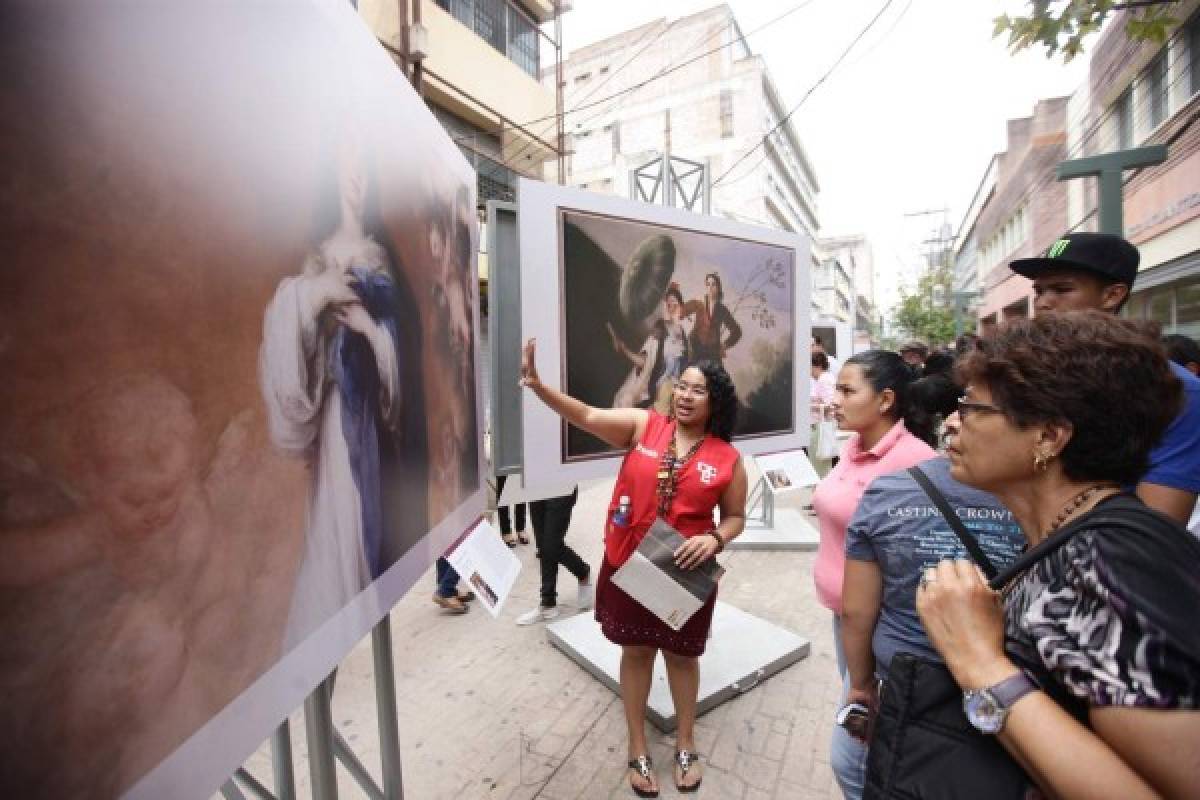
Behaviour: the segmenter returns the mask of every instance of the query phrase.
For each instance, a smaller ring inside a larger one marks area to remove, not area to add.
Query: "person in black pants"
[[[528,544],[528,538],[525,533],[526,527],[526,503],[517,503],[513,506],[516,523],[515,537],[512,526],[512,518],[508,506],[497,506],[501,534],[504,541],[509,547],[514,547],[516,543]],[[507,476],[501,474],[497,479],[496,496],[498,501],[503,492]]]
[[[529,503],[529,513],[539,554],[541,579],[541,600],[538,608],[520,615],[517,619],[518,625],[528,625],[558,617],[557,602],[557,586],[558,567],[562,564],[579,582],[576,605],[581,611],[592,608],[594,597],[594,589],[590,576],[590,566],[564,541],[579,491],[576,487],[570,494]]]

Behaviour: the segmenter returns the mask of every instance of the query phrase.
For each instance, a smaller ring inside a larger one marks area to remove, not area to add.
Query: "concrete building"
[[[1090,112],[1081,135],[1086,155],[1159,144],[1168,146],[1168,159],[1164,164],[1126,173],[1123,194],[1125,236],[1138,247],[1142,257],[1136,289],[1125,311],[1129,317],[1158,321],[1165,331],[1200,337],[1200,127],[1195,124],[1200,106],[1200,1],[1191,0],[1172,8],[1172,15],[1185,21],[1164,44],[1130,41],[1124,31],[1127,11],[1115,16],[1093,49],[1085,101]],[[1076,192],[1083,198],[1078,208],[1072,208],[1082,229],[1095,229],[1096,180],[1088,178]]]
[[[1032,116],[1007,121],[1007,150],[996,155],[988,169],[995,169],[995,184],[989,197],[981,203],[973,225],[981,298],[979,314],[982,333],[987,334],[995,325],[1008,319],[1033,315],[1031,282],[1012,272],[1008,265],[1012,260],[1035,255],[1043,251],[1068,228],[1066,185],[1053,179],[1055,166],[1066,157],[1068,97],[1039,100]]]
[[[994,156],[990,162],[954,237],[953,248],[953,259],[954,269],[953,290],[960,294],[979,294],[981,282],[980,244],[978,230],[979,217],[985,205],[990,202],[995,192],[998,158]]]
[[[763,59],[750,51],[728,5],[722,5],[675,20],[659,19],[576,50],[564,63],[566,126],[569,141],[565,182],[582,188],[632,197],[631,176],[640,166],[658,163],[665,153],[704,165],[711,185],[711,213],[742,221],[807,234],[815,240],[819,228],[817,175],[792,124],[780,125],[786,114]],[[553,166],[548,164],[547,179],[553,179]],[[774,130],[761,148],[760,140]]]
[[[855,308],[853,288],[850,273],[840,257],[828,256],[820,259],[813,272],[812,295],[813,314],[848,324],[853,323]]]
[[[850,283],[850,298],[853,311],[850,319],[856,332],[863,332],[868,339],[879,334],[880,321],[875,289],[876,278],[872,247],[865,236],[859,234],[834,237],[824,237],[819,240],[819,247],[822,253],[838,260],[848,275]]]
[[[397,61],[412,74],[429,106],[477,171],[479,203],[491,198],[513,200],[517,176],[543,177],[543,163],[556,157],[556,92],[541,82],[542,69],[552,69],[558,58],[558,44],[541,29],[544,23],[553,20],[558,3],[548,0],[358,0],[360,14]],[[412,58],[415,52],[423,53],[423,59]]]

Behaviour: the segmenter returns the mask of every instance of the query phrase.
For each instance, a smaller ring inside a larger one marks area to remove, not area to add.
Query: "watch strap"
[[[1038,688],[1032,679],[1023,670],[991,686],[987,690],[1000,708],[1009,709],[1022,697]]]

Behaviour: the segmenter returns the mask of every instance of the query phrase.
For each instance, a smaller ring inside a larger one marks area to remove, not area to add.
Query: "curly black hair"
[[[688,366],[698,370],[704,375],[709,397],[710,415],[706,425],[706,431],[727,442],[731,442],[737,418],[738,399],[732,379],[720,363],[712,360],[702,360]]]

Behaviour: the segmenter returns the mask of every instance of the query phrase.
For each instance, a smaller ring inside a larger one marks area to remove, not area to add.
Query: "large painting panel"
[[[803,235],[743,224],[732,220],[524,179],[519,182],[521,337],[534,340],[541,380],[600,408],[627,406],[664,409],[672,378],[688,363],[704,358],[720,360],[733,378],[740,396],[739,421],[733,444],[745,455],[794,449],[808,445],[809,426],[799,423],[807,409],[809,370],[796,355],[808,347],[810,316],[810,243]],[[526,394],[522,407],[522,470],[525,490],[543,496],[569,490],[572,483],[611,476],[618,467],[617,455],[597,440],[565,426],[558,416]]]
[[[6,176],[0,187],[0,237],[7,245],[0,276],[0,689],[6,720],[0,728],[0,794],[15,797],[110,797],[128,789],[221,712],[221,726],[174,760],[187,766],[187,783],[163,773],[156,787],[202,796],[236,765],[407,589],[445,543],[481,511],[474,174],[348,4],[334,0],[281,3],[71,2],[6,4],[0,12],[0,139]]]
[[[742,438],[786,434],[795,430],[793,409],[795,250],[780,245],[566,209],[559,212],[564,335],[563,372],[568,393],[595,407],[642,407],[668,412],[672,383],[689,364],[704,360],[719,361],[732,376],[740,399],[735,435]],[[564,426],[564,460],[569,461],[610,453],[605,443],[576,428]]]

